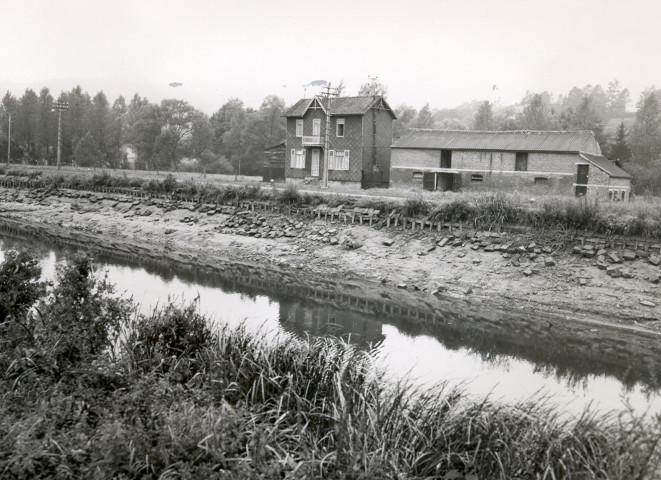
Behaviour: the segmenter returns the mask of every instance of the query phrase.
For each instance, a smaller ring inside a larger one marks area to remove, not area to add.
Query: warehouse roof
[[[415,129],[406,133],[392,144],[393,148],[445,149],[458,150],[481,150],[504,151],[542,152],[567,152],[600,151],[593,133],[588,131],[465,131],[449,130]]]
[[[600,155],[593,155],[585,153],[581,153],[581,157],[593,164],[605,172],[610,176],[616,178],[626,178],[630,179],[633,177],[628,173],[620,168],[608,159]]]

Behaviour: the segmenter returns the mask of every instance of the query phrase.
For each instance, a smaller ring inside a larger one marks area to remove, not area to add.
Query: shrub
[[[403,214],[406,216],[412,216],[425,215],[429,213],[431,209],[430,204],[424,201],[421,195],[416,195],[416,196],[407,198],[404,205],[403,210]]]
[[[292,183],[287,183],[284,189],[280,190],[279,197],[280,201],[287,204],[297,204],[301,202],[301,197],[300,193],[296,184]]]

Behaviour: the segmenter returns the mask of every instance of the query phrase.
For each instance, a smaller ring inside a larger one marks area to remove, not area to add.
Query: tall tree
[[[474,118],[472,128],[474,130],[485,130],[490,131],[495,129],[495,121],[493,113],[493,108],[492,104],[488,101],[484,101],[480,106]]]
[[[86,167],[92,167],[101,166],[100,161],[101,156],[98,148],[98,144],[96,140],[89,131],[80,139],[79,139],[74,148],[73,160],[77,166]]]
[[[89,130],[96,144],[99,157],[98,165],[112,166],[113,162],[111,154],[113,153],[112,128],[112,121],[109,103],[104,93],[101,91],[93,98],[88,120]]]
[[[418,113],[416,118],[413,123],[413,127],[418,128],[433,128],[434,122],[432,115],[430,106],[428,102],[427,102]]]
[[[231,98],[215,113],[214,113],[210,119],[214,133],[214,151],[217,153],[226,153],[223,147],[223,137],[230,129],[233,123],[236,125],[245,116],[245,111],[243,102],[237,98]]]
[[[157,138],[161,132],[160,115],[160,110],[158,106],[150,103],[146,98],[142,98],[136,94],[131,101],[127,110],[127,119],[128,128],[126,139],[133,147],[137,155],[136,162],[136,168],[155,168],[154,149]]]
[[[594,107],[593,104],[593,97],[586,95],[576,111],[571,114],[569,118],[569,125],[572,130],[588,130],[593,132],[597,141],[601,145],[605,145],[607,140],[603,132],[603,119]]]
[[[37,155],[37,139],[39,135],[39,115],[40,111],[39,98],[35,92],[31,89],[26,89],[19,102],[19,107],[15,125],[12,125],[13,137],[16,138],[16,144],[22,151],[22,156],[28,161],[33,161]]]
[[[127,120],[128,110],[124,97],[120,95],[114,102],[111,110],[112,124],[111,128],[112,148],[112,152],[110,152],[109,157],[113,168],[118,168],[122,163],[121,147],[122,147],[128,135],[128,118]]]
[[[191,149],[191,153],[194,158],[200,159],[203,152],[212,150],[213,144],[213,128],[208,117],[201,112],[197,112],[192,119],[192,126],[190,143]]]
[[[541,94],[532,94],[523,99],[525,106],[516,119],[520,129],[539,130],[547,130],[551,128],[552,124],[552,119],[548,107],[548,103],[545,102],[545,97]]]
[[[82,90],[81,86],[77,86],[69,92],[62,92],[58,99],[59,102],[69,102],[69,108],[62,113],[62,155],[63,161],[70,159],[73,152],[74,147],[82,137],[89,131],[88,120],[91,107],[91,99],[88,93]]]
[[[38,143],[40,151],[39,157],[45,159],[48,163],[55,158],[55,150],[57,139],[57,117],[53,111],[52,112],[54,99],[50,93],[49,89],[45,87],[41,89],[39,96],[39,118]]]
[[[661,157],[661,111],[657,97],[653,88],[642,94],[638,104],[638,109],[632,129],[630,139],[633,160],[637,163],[644,165],[648,165]]]
[[[9,139],[8,137],[10,117],[12,124],[12,128],[15,128],[14,124],[19,108],[19,102],[14,95],[7,91],[2,100],[3,113],[4,113],[2,120],[3,120],[2,130],[3,134],[2,154],[7,162],[8,145]],[[14,148],[12,144],[11,150],[11,158],[17,158],[14,152]],[[14,139],[12,137],[11,141],[13,145]]]
[[[393,122],[392,126],[393,130],[393,138],[398,138],[411,128],[412,123],[417,116],[417,112],[414,107],[404,104],[400,104],[394,111],[397,118]]]
[[[627,105],[630,101],[630,95],[628,89],[623,89],[618,80],[613,80],[608,85],[606,93],[609,116],[612,117],[620,117],[625,114]]]
[[[609,156],[614,160],[619,160],[623,162],[628,162],[631,158],[631,151],[628,140],[628,131],[623,121],[618,126],[616,130],[614,141],[610,146],[609,151]]]
[[[192,125],[193,119],[196,114],[195,109],[185,101],[177,99],[166,99],[161,102],[160,109],[160,117],[161,131],[156,141],[156,152],[162,166],[169,164],[172,171],[177,171],[179,162],[183,156],[189,153],[190,141],[192,133]]]

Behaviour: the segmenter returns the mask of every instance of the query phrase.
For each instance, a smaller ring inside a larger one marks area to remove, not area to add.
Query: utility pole
[[[331,81],[325,86],[325,95],[327,99],[325,132],[324,147],[324,163],[322,184],[322,188],[328,188],[329,155],[330,141],[330,123],[331,111],[332,97],[337,94],[331,89]]]
[[[59,170],[61,166],[61,134],[62,114],[62,110],[65,110],[69,108],[68,102],[55,102],[53,105],[53,109],[58,111],[59,115],[58,120],[58,135],[57,158],[57,169]]]
[[[8,142],[7,161],[7,165],[11,164],[10,163],[11,142],[11,114],[10,112],[8,119]]]

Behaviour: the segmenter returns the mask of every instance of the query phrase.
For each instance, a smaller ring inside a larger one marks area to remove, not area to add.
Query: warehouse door
[[[576,181],[575,194],[577,196],[582,196],[586,195],[587,191],[589,165],[578,165]]]
[[[423,189],[431,191],[434,191],[436,188],[436,174],[433,172],[424,172],[423,177]]]

